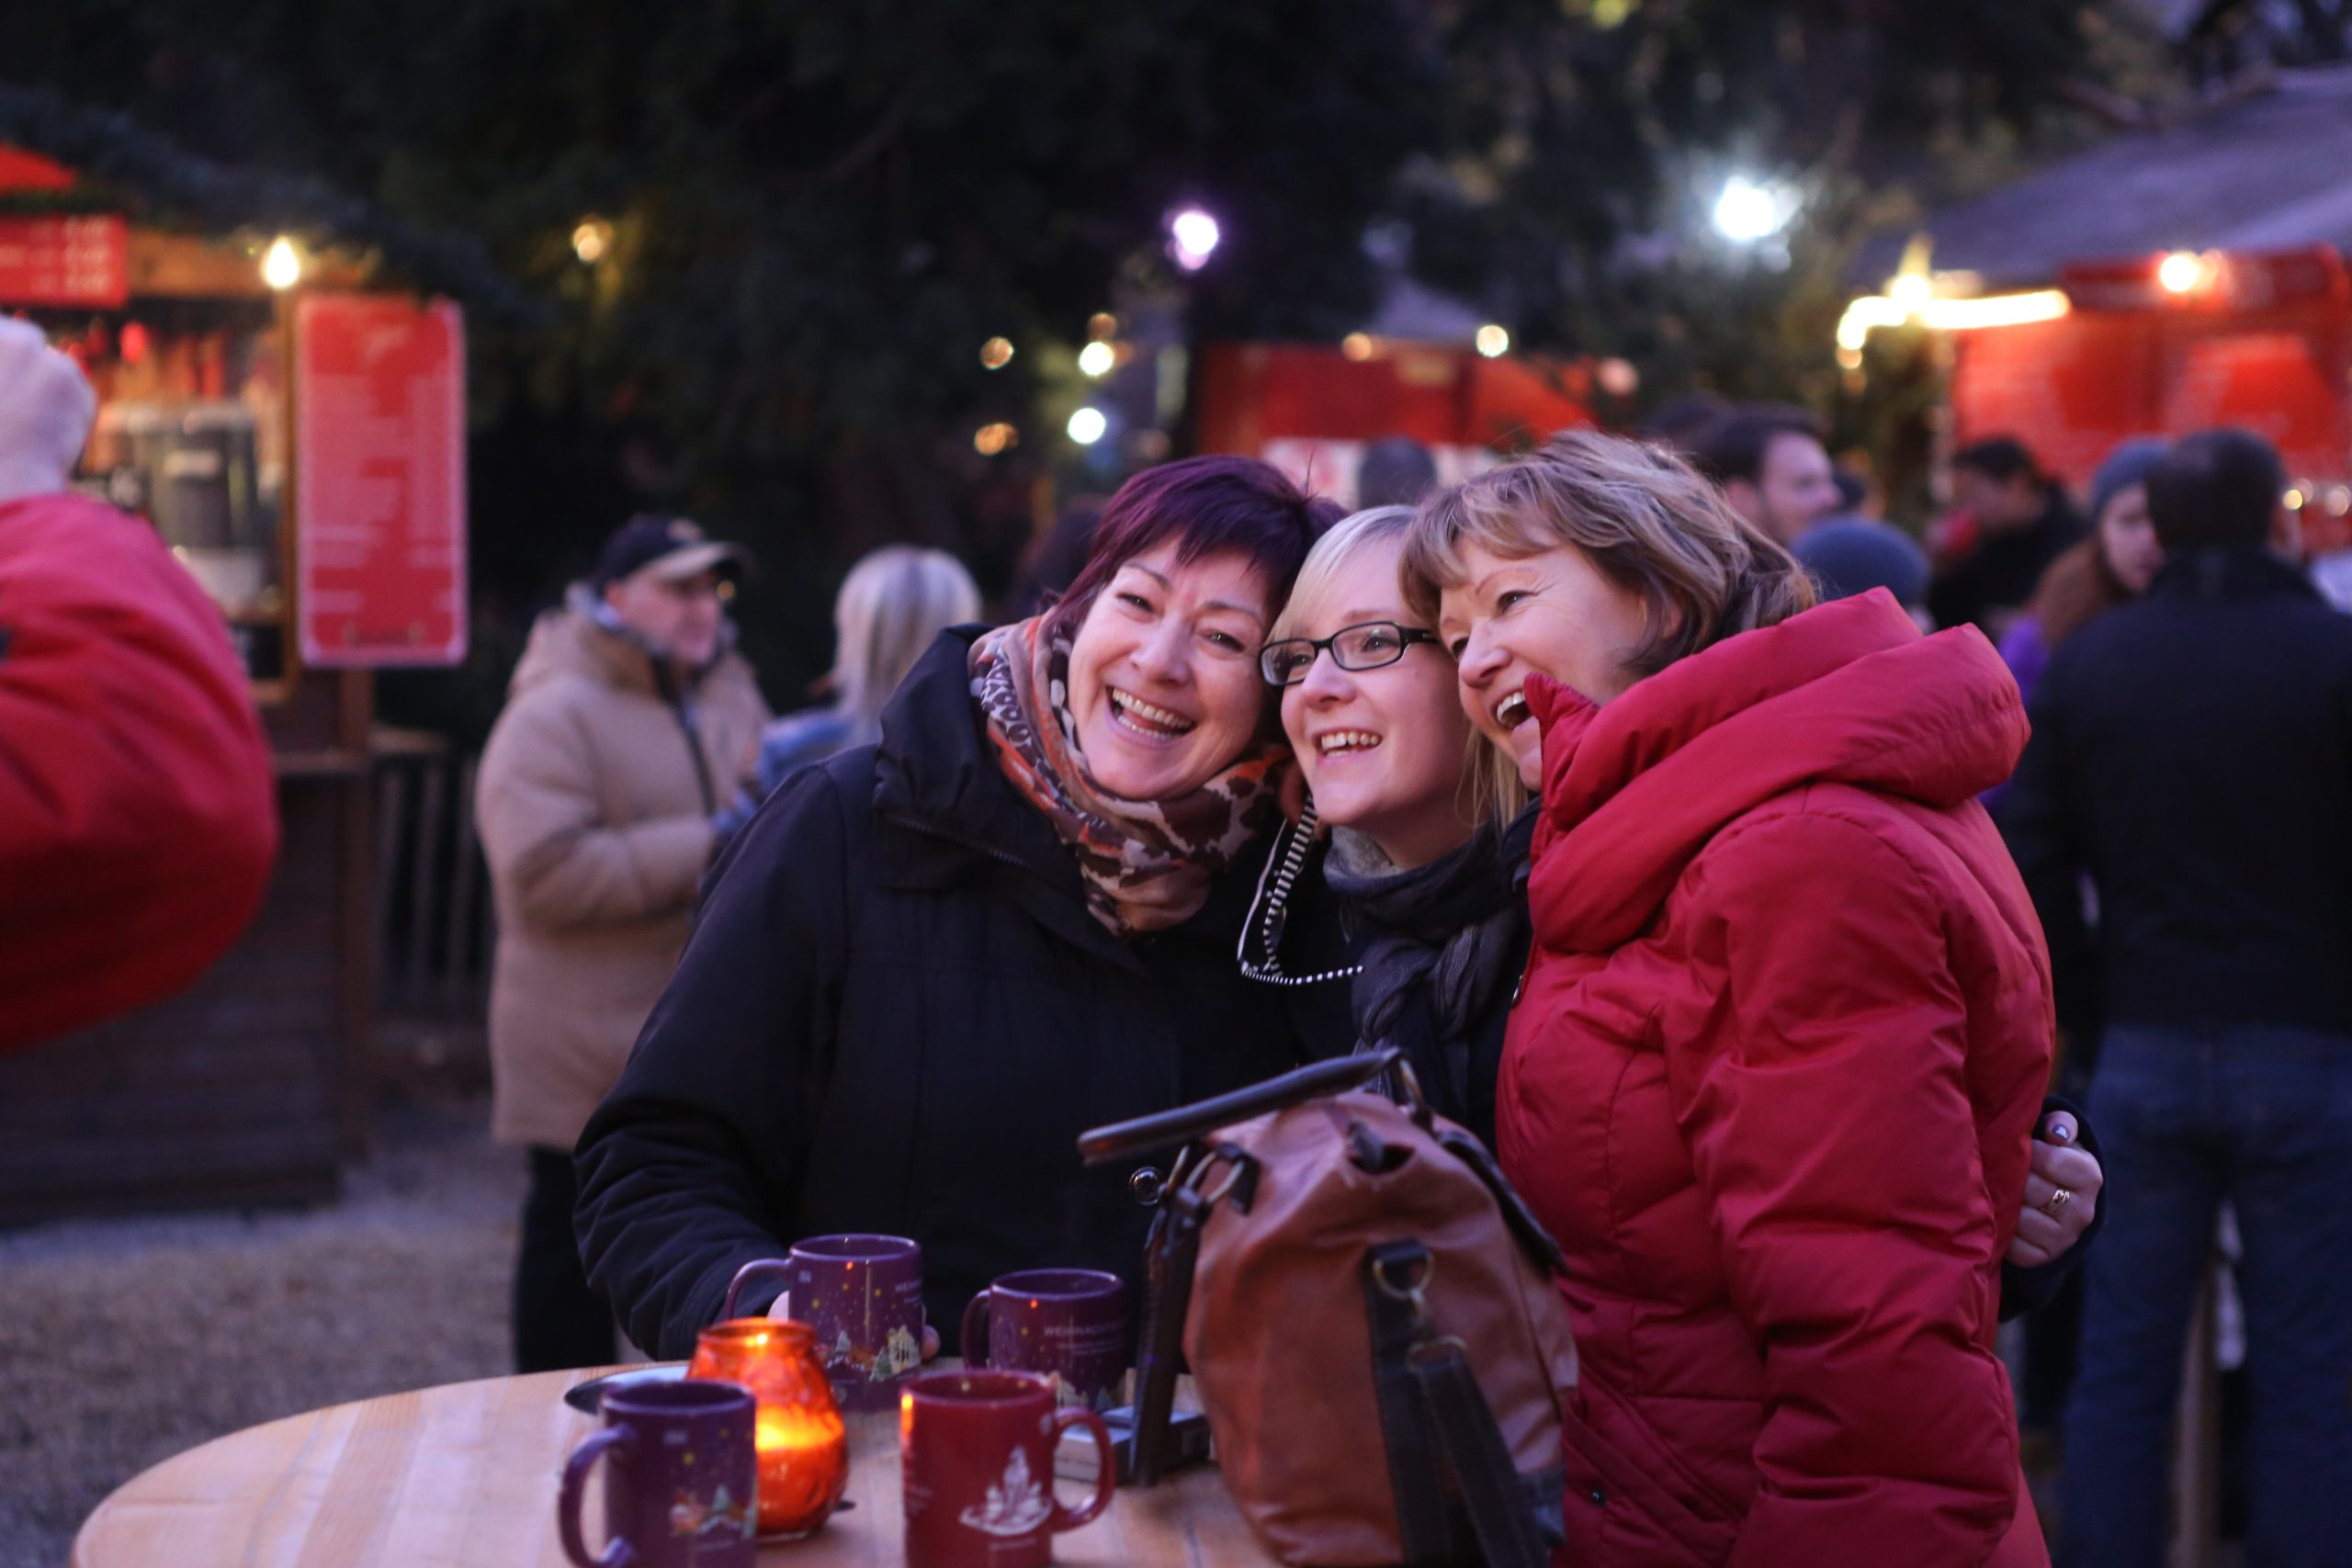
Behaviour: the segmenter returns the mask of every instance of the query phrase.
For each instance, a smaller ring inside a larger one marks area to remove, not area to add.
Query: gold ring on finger
[[[2051,1197],[2039,1206],[2041,1212],[2054,1220],[2058,1217],[2061,1210],[2070,1201],[2074,1195],[2070,1190],[2061,1187],[2054,1189]]]

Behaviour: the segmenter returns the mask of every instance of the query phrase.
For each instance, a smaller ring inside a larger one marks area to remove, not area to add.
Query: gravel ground
[[[0,1235],[0,1568],[62,1568],[81,1520],[115,1485],[170,1455],[230,1431],[303,1410],[390,1392],[504,1373],[509,1368],[506,1296],[524,1180],[522,1155],[489,1142],[485,1099],[388,1104],[378,1114],[379,1153],[347,1172],[343,1201],[313,1212],[223,1213],[63,1223]]]

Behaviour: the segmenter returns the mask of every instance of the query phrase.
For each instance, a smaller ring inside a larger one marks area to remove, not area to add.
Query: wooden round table
[[[167,1460],[117,1488],[88,1517],[74,1541],[72,1568],[561,1568],[554,1510],[562,1461],[598,1424],[563,1404],[562,1391],[598,1373],[595,1369],[453,1384],[333,1406],[236,1432]],[[1212,1466],[1194,1466],[1149,1489],[1122,1488],[1102,1519],[1053,1540],[1057,1563],[1179,1568],[1207,1564],[1263,1568],[1275,1562],[1255,1540]],[[808,1540],[762,1549],[763,1568],[897,1568],[904,1562],[896,1411],[850,1416],[852,1458],[847,1509]],[[586,1513],[592,1545],[602,1545],[601,1508],[593,1498]],[[1080,1483],[1062,1482],[1064,1496],[1077,1498]]]

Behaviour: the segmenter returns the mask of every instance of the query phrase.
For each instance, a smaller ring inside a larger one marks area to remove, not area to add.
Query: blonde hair
[[[853,567],[837,594],[834,615],[837,636],[836,661],[829,678],[835,693],[834,710],[854,721],[856,745],[878,738],[880,712],[911,667],[944,627],[979,618],[980,598],[975,582],[961,563],[942,551],[894,545],[868,553]]]
[[[1357,551],[1405,537],[1417,513],[1410,506],[1390,505],[1364,509],[1342,518],[1318,538],[1307,553],[1288,598],[1269,632],[1268,642],[1305,636],[1305,626],[1311,615],[1322,611],[1342,568]]]
[[[1525,558],[1567,544],[1579,549],[1609,581],[1638,597],[1645,611],[1645,634],[1625,660],[1631,673],[1644,677],[1738,633],[1771,626],[1815,604],[1811,580],[1788,551],[1736,513],[1715,486],[1668,450],[1590,430],[1566,433],[1535,452],[1489,470],[1426,502],[1408,537],[1403,564],[1403,592],[1417,614],[1434,619],[1442,589],[1463,585],[1468,575],[1461,551],[1472,545],[1502,558]]]
[[[1419,513],[1414,506],[1390,505],[1365,509],[1342,519],[1316,542],[1302,566],[1292,592],[1270,631],[1268,642],[1306,636],[1312,618],[1325,611],[1341,568],[1356,552],[1394,542],[1408,542]],[[1470,821],[1489,818],[1500,824],[1523,807],[1528,798],[1511,761],[1472,728],[1463,761],[1463,784],[1456,796],[1457,807]],[[1410,602],[1410,592],[1400,570],[1399,586],[1408,595],[1409,615],[1427,622],[1434,617]]]

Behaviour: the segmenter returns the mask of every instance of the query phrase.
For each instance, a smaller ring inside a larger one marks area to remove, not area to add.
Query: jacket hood
[[[971,647],[988,627],[967,624],[944,629],[918,660],[881,714],[882,735],[876,761],[876,807],[886,817],[919,825],[942,837],[1058,868],[1067,857],[1044,818],[1017,798],[985,736],[969,671]]]
[[[1983,633],[1968,626],[1925,637],[1884,589],[1809,610],[1778,626],[1738,635],[1644,680],[1605,707],[1540,676],[1527,682],[1526,697],[1543,730],[1544,787],[1531,889],[1543,941],[1556,947],[1592,952],[1622,944],[1648,922],[1688,863],[1722,827],[1774,796],[1813,782],[1850,784],[1942,810],[1957,807],[2010,775],[2029,732],[2017,684]]]
[[[667,697],[650,649],[616,617],[585,583],[571,584],[563,606],[539,616],[510,682],[509,698],[562,674],[582,676],[604,685]],[[697,685],[733,658],[735,632],[731,622],[722,622],[717,655],[692,677]]]

